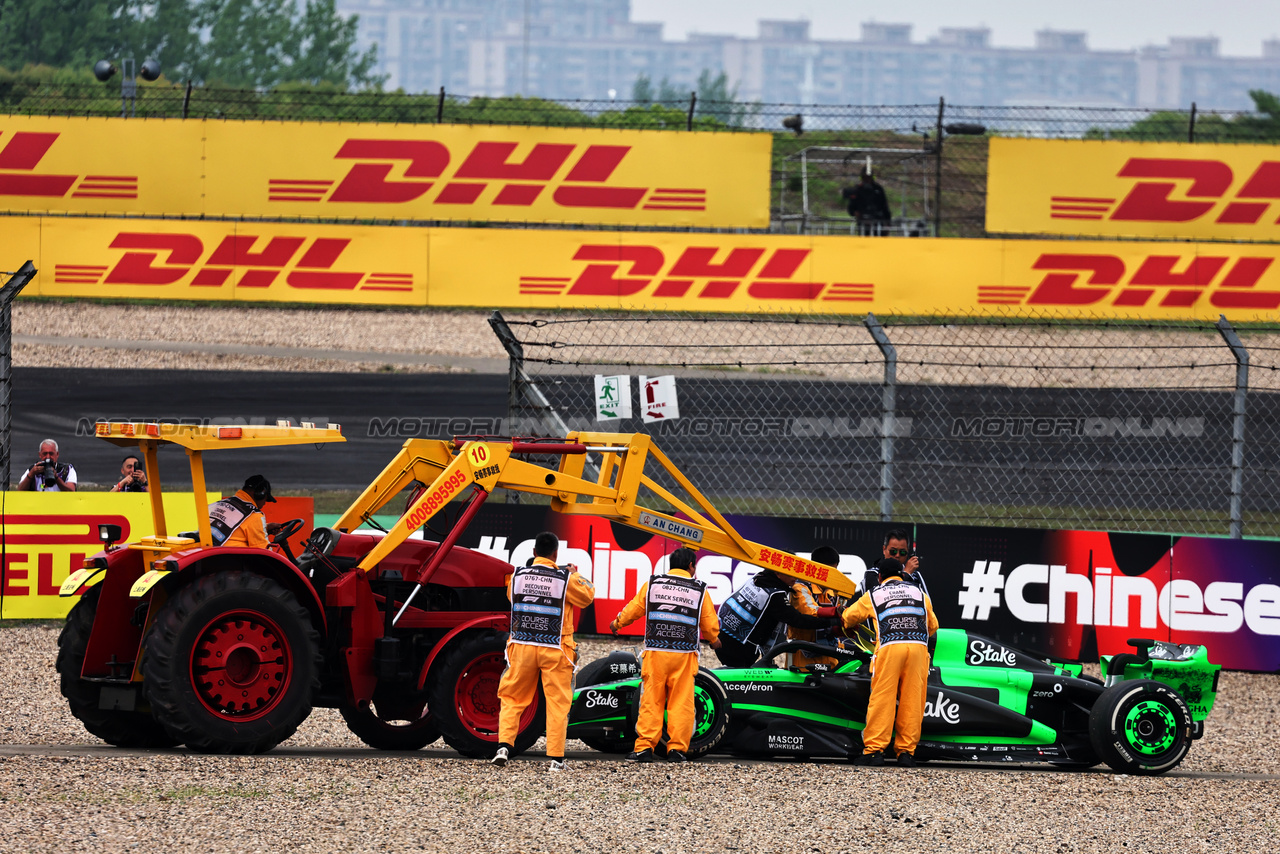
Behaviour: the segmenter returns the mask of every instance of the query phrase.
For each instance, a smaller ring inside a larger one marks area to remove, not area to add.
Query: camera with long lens
[[[56,468],[56,463],[50,460],[38,460],[31,468],[31,473],[34,478],[39,478],[46,487],[55,485],[57,483]]]

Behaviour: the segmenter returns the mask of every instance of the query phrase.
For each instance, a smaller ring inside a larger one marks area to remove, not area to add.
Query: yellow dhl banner
[[[1003,233],[1225,240],[1280,241],[1280,148],[1273,145],[1204,144],[1074,140],[994,139],[990,142],[986,230]]]
[[[123,543],[154,534],[148,495],[136,493],[27,493],[10,491],[5,496],[4,515],[0,517],[5,546],[4,564],[0,576],[0,615],[5,619],[62,618],[77,599],[58,597],[58,589],[72,571],[79,569],[84,558],[102,550],[97,531],[98,524],[115,524],[122,527]],[[163,498],[170,534],[196,528],[194,493],[170,493]],[[209,493],[208,501],[218,501],[219,493]]]
[[[0,116],[0,212],[123,215],[521,222],[760,228],[768,225],[771,136],[764,134],[448,125],[410,125]]]
[[[496,308],[588,309],[849,315],[868,312],[929,316],[1034,314],[1128,319],[1275,319],[1280,306],[1280,245],[790,236],[786,235],[469,229],[58,218],[6,218],[0,228],[0,247],[8,258],[33,259],[40,272],[23,296],[114,297]]]

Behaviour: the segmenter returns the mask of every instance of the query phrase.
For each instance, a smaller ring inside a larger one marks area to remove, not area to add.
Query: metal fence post
[[[1220,315],[1216,326],[1222,337],[1230,348],[1237,364],[1235,389],[1233,399],[1232,449],[1230,509],[1230,538],[1240,539],[1243,535],[1243,515],[1242,508],[1246,413],[1249,365],[1249,353],[1224,315]]]
[[[524,366],[525,357],[523,347],[500,312],[496,309],[489,317],[490,324],[509,357],[508,408],[508,430],[515,435],[517,412],[524,408],[531,408],[539,412],[542,425],[550,434],[567,437],[570,428],[546,397],[539,386],[527,373]],[[508,490],[507,503],[520,503],[519,493]],[[584,474],[598,473],[598,467],[588,461],[584,467]]]
[[[880,479],[880,509],[881,521],[888,522],[893,520],[893,487],[894,438],[896,433],[896,375],[897,351],[874,314],[869,313],[864,321],[865,325],[884,357],[884,380],[881,403],[882,429]]]
[[[12,373],[11,350],[12,340],[11,307],[14,300],[36,273],[33,263],[29,260],[0,288],[0,491],[6,491],[10,488],[11,470],[11,423]]]
[[[935,149],[936,153],[934,199],[934,237],[941,237],[941,209],[942,187],[943,153],[943,139],[944,131],[943,122],[945,107],[945,98],[939,97],[936,128]]]

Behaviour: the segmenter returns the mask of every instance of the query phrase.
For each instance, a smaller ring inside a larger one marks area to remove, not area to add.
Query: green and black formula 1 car
[[[1068,768],[1086,768],[1104,762],[1122,774],[1160,775],[1178,765],[1203,730],[1214,701],[1220,667],[1209,662],[1205,648],[1139,639],[1129,641],[1136,651],[1102,658],[1105,682],[1082,673],[1081,665],[1049,662],[990,639],[958,629],[940,629],[934,649],[918,760],[961,760],[991,762],[1046,762]],[[695,682],[696,719],[690,757],[716,752],[755,757],[853,757],[860,753],[871,679],[868,654],[799,642],[776,645],[750,668],[700,669]],[[598,750],[616,753],[631,751],[639,696],[639,667],[633,654],[620,651],[586,665],[579,675],[568,733]],[[835,670],[812,672],[773,666],[772,659],[802,649],[839,659]]]

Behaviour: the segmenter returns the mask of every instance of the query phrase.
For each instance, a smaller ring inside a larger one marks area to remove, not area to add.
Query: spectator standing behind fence
[[[846,187],[841,192],[842,198],[846,200],[848,212],[856,221],[859,235],[879,235],[884,233],[892,218],[884,188],[871,176],[870,167],[862,169],[860,184]]]
[[[76,491],[78,479],[74,467],[68,463],[59,463],[59,448],[56,440],[46,439],[39,445],[39,461],[25,471],[18,485],[18,490],[46,492]]]
[[[135,455],[129,455],[123,459],[120,471],[120,480],[111,488],[110,492],[147,492],[149,487],[144,466],[140,458]]]

